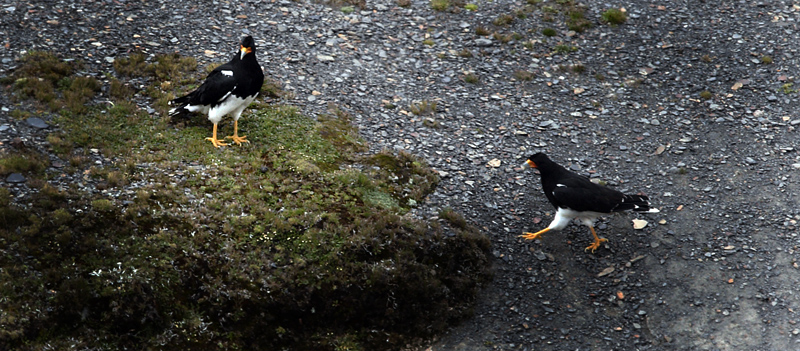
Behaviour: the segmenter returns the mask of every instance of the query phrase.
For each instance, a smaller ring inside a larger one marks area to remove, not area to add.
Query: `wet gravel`
[[[387,0],[372,1],[350,13],[320,4],[282,0],[226,2],[152,1],[0,1],[0,76],[10,73],[25,50],[47,50],[88,63],[81,74],[102,78],[113,71],[113,60],[139,50],[151,55],[174,52],[197,57],[201,64],[226,60],[243,34],[254,35],[268,76],[294,95],[286,102],[313,116],[333,103],[351,114],[371,148],[404,150],[425,158],[442,176],[441,186],[414,215],[431,217],[442,207],[453,207],[479,225],[493,242],[495,277],[475,309],[475,316],[421,347],[432,350],[800,350],[798,239],[800,173],[800,104],[797,91],[800,3],[789,1],[586,2],[586,15],[595,25],[581,34],[567,30],[562,14],[547,23],[542,7],[558,5],[549,0],[507,26],[495,26],[492,20],[526,6],[525,2],[504,0],[480,3],[477,11],[434,12],[427,1],[412,1],[407,9]],[[582,251],[592,238],[585,227],[574,225],[530,243],[516,236],[546,226],[554,212],[542,194],[537,174],[517,169],[526,156],[541,150],[572,170],[603,181],[621,191],[647,194],[662,213],[651,215],[619,215],[602,220],[596,229],[610,241],[593,254]],[[46,151],[49,115],[21,121],[10,116],[15,106],[4,92],[0,99],[0,148],[20,142]],[[599,23],[600,13],[611,7],[625,6],[630,19],[619,27]],[[22,200],[28,188],[14,173],[0,182]],[[504,43],[496,37],[475,35],[478,27],[522,36]],[[413,106],[424,101],[436,105],[435,111],[415,116]],[[649,221],[642,230],[632,229],[633,218]],[[556,53],[559,44],[574,46],[572,53]],[[96,166],[111,161],[102,155],[92,155]],[[74,181],[81,176],[61,175],[51,181]],[[540,34],[547,27],[557,29],[553,38]],[[476,84],[464,81],[467,73],[477,77]],[[699,97],[704,90],[713,93],[709,100]],[[529,81],[515,71],[530,71]],[[139,107],[153,111],[145,98]]]

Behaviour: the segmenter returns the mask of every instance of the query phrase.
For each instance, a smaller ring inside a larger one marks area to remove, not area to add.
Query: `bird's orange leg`
[[[530,240],[537,239],[539,236],[550,230],[550,228],[549,227],[534,233],[524,232],[523,235],[518,236],[528,240]]]
[[[598,247],[599,249],[599,247],[602,242],[607,242],[608,240],[607,239],[598,237],[593,227],[591,225],[589,228],[591,232],[594,237],[594,243],[587,247],[586,248],[585,250],[590,250],[593,254]]]
[[[249,142],[250,141],[246,140],[246,136],[238,136],[238,120],[237,120],[235,121],[234,122],[234,134],[231,136],[227,136],[226,139],[230,139],[238,145],[240,145],[244,142],[249,143]]]
[[[205,140],[207,140],[211,141],[214,146],[218,148],[218,147],[223,146],[227,146],[228,144],[224,142],[224,140],[217,139],[217,125],[218,124],[214,123],[213,128],[213,133],[212,137],[205,138]]]

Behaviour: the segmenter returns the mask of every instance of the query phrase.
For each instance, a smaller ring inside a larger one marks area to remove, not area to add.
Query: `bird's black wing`
[[[190,105],[212,105],[218,103],[233,91],[237,83],[233,73],[233,65],[229,62],[214,69],[207,77],[201,86],[191,94],[188,103]]]
[[[602,213],[608,213],[614,210],[617,205],[622,201],[624,194],[613,189],[593,183],[586,178],[575,175],[575,176],[559,180],[552,192],[553,198],[556,202],[555,206],[564,207],[577,211],[590,211]]]

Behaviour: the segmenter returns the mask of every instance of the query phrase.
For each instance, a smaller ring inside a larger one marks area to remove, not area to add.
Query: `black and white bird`
[[[213,135],[205,140],[210,140],[215,147],[226,146],[225,139],[217,139],[217,127],[223,116],[230,114],[234,120],[234,134],[224,138],[230,139],[238,145],[242,143],[249,143],[245,136],[238,136],[238,119],[243,111],[258,95],[264,81],[263,71],[256,59],[256,50],[255,43],[252,37],[248,35],[242,39],[239,52],[227,63],[220,66],[210,72],[200,87],[186,95],[172,100],[169,104],[176,106],[169,111],[170,117],[189,112],[199,112],[208,115],[208,119],[213,123]]]
[[[637,212],[658,213],[658,209],[650,206],[648,197],[644,195],[627,195],[613,189],[592,182],[586,177],[574,173],[555,163],[542,153],[536,153],[523,164],[523,168],[529,167],[539,169],[541,176],[542,188],[549,202],[555,206],[557,210],[554,218],[548,227],[535,233],[526,232],[519,236],[530,240],[537,238],[545,232],[564,229],[572,219],[579,219],[583,225],[588,226],[594,238],[594,242],[585,249],[594,252],[606,239],[598,237],[593,226],[596,219],[603,215],[629,210]]]

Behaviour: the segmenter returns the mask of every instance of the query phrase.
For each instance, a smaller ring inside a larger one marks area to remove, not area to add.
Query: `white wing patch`
[[[236,88],[236,86],[234,86],[233,89],[232,89],[219,99],[218,102],[221,102],[227,99],[232,93]]]
[[[220,73],[226,76],[232,77],[233,75],[233,71],[231,70],[221,70]]]
[[[562,184],[556,184],[557,187],[568,187],[566,185]]]

